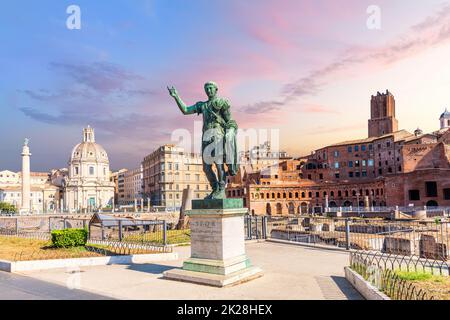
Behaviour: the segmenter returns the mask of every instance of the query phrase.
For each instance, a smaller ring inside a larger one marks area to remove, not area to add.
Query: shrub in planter
[[[66,229],[62,230],[53,230],[51,233],[52,243],[54,247],[63,248],[85,246],[87,241],[88,235],[87,229]]]

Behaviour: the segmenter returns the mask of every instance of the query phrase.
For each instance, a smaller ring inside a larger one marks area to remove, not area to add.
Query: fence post
[[[121,242],[123,238],[122,229],[122,220],[119,220],[119,241]]]
[[[165,219],[163,222],[163,244],[166,245],[167,245],[167,224]]]
[[[15,229],[16,235],[17,236],[19,232],[19,220],[17,216],[16,219],[16,227],[15,225],[16,229],[15,227],[16,231]]]
[[[256,239],[259,239],[258,234],[258,218],[259,217],[255,216],[255,235]]]
[[[251,224],[252,222],[250,216],[245,216],[245,218],[247,222],[247,239],[250,240],[252,239],[252,233]]]
[[[262,217],[262,221],[263,235],[264,239],[267,239],[267,217],[265,216]]]
[[[346,246],[346,250],[350,250],[350,223],[349,218],[346,218],[345,221],[345,230]]]

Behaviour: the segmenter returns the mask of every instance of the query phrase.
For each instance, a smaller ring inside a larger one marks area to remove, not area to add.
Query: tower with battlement
[[[368,121],[368,137],[377,137],[394,132],[398,131],[398,121],[395,116],[395,99],[393,95],[386,89],[386,93],[382,93],[378,92],[376,96],[372,95],[371,100],[371,117]]]

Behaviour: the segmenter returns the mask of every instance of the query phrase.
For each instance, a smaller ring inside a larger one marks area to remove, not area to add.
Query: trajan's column
[[[31,154],[28,145],[29,140],[25,138],[22,154],[22,202],[20,211],[27,212],[31,212],[30,203],[30,158]]]

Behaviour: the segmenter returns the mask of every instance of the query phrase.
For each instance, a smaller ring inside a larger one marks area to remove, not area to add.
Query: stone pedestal
[[[252,266],[250,261],[245,252],[244,216],[249,209],[243,208],[242,199],[215,199],[211,200],[192,200],[192,210],[187,211],[190,220],[191,236],[191,257],[183,262],[183,269],[175,269],[164,272],[164,277],[168,279],[190,282],[220,287],[235,285],[262,276],[262,269]]]

